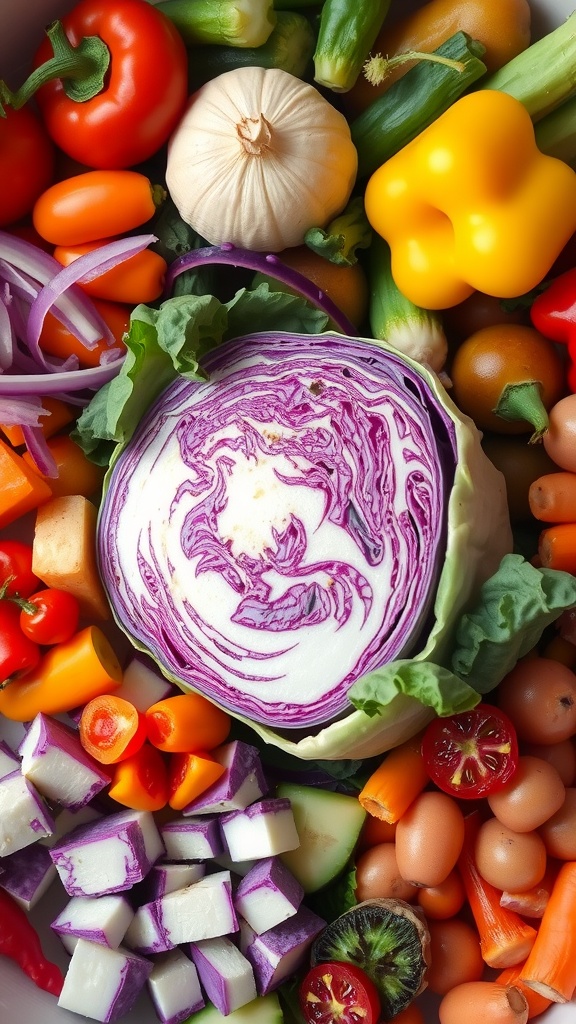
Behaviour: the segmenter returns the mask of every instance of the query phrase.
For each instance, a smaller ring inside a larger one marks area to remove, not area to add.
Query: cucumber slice
[[[299,848],[280,855],[282,860],[303,887],[306,893],[312,893],[324,887],[342,872],[346,866],[353,852],[366,815],[356,797],[294,783],[281,783],[276,790],[278,796],[290,799],[296,827],[300,840]]]
[[[185,1024],[283,1024],[284,1019],[278,996],[275,992],[256,998],[256,999],[224,1016],[215,1006],[209,1004],[186,1019]]]

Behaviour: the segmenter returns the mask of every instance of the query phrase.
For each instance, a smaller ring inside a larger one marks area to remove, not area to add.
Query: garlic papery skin
[[[346,119],[315,88],[283,70],[248,67],[224,73],[202,86],[190,99],[189,105],[168,145],[166,185],[182,219],[211,244],[229,243],[255,251],[277,251],[303,243],[308,228],[324,226],[345,207],[356,181],[357,155]]]

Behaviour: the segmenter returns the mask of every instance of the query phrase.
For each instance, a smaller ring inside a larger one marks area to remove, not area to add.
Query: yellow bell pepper
[[[456,101],[443,115],[385,163],[369,179],[365,194],[366,213],[372,228],[388,241],[392,256],[392,274],[399,289],[416,305],[432,310],[454,306],[476,290],[505,299],[526,293],[544,278],[569,238],[576,230],[576,174],[566,163],[541,153],[535,143],[533,124],[527,111],[517,99],[497,90],[479,90]]]

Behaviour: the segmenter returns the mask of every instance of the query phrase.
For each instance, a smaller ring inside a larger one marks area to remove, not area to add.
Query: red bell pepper
[[[65,977],[59,967],[45,958],[38,935],[25,912],[5,890],[0,889],[0,954],[13,960],[38,987],[56,996],[60,995]]]
[[[549,340],[566,345],[568,354],[567,383],[571,392],[576,393],[576,266],[555,278],[551,282],[534,300],[530,309],[531,320],[534,327]]]
[[[88,167],[115,169],[131,167],[149,158],[163,146],[179,120],[188,97],[188,63],[185,45],[179,33],[167,16],[145,0],[81,0],[68,15],[48,26],[47,37],[39,48],[33,61],[34,71],[16,93],[0,82],[0,101],[18,110],[35,93],[49,135],[64,153]]]

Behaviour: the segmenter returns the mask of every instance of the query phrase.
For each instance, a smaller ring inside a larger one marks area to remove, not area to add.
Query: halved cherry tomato
[[[27,598],[38,588],[40,581],[32,571],[32,546],[17,540],[3,540],[0,544],[0,585],[3,597],[11,597],[16,596]]]
[[[350,963],[340,962],[327,962],[316,965],[310,969],[301,983],[299,991],[299,999],[301,1011],[307,1024],[377,1024],[380,1017],[380,999],[375,985],[360,967]]]
[[[83,708],[79,723],[79,734],[82,745],[89,754],[102,764],[115,764],[135,754],[143,745],[146,739],[146,728],[145,717],[128,701],[113,694],[104,694],[89,701]]]
[[[25,635],[40,645],[47,646],[68,641],[76,631],[79,619],[79,605],[73,594],[54,588],[45,588],[28,597],[20,613],[20,628]]]
[[[451,795],[466,799],[475,799],[498,791],[506,784],[515,772],[518,762],[518,743],[515,729],[511,721],[499,708],[483,703],[470,710],[443,718],[439,717],[432,721],[425,731],[422,740],[422,754],[426,768],[433,782],[442,790]]]

